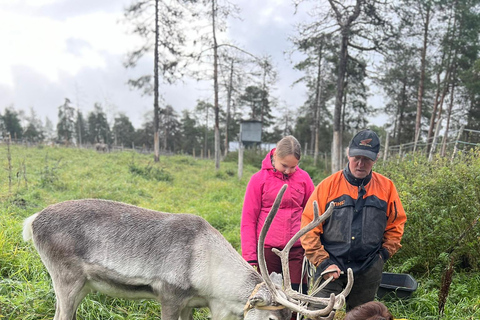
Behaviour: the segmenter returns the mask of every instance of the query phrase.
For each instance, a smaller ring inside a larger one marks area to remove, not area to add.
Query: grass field
[[[222,162],[220,170],[216,173],[213,160],[201,160],[186,156],[162,157],[159,163],[153,163],[152,156],[126,152],[108,153],[97,153],[91,150],[42,147],[29,148],[18,146],[11,147],[10,153],[5,145],[0,145],[0,319],[52,319],[54,312],[54,294],[49,277],[31,243],[24,243],[21,236],[22,223],[25,218],[51,204],[70,199],[91,198],[100,198],[124,202],[155,210],[177,213],[192,213],[202,216],[221,232],[234,247],[240,250],[240,240],[239,225],[244,192],[249,178],[257,169],[252,166],[245,166],[243,179],[238,180],[236,162]],[[146,300],[134,301],[115,299],[99,294],[91,294],[84,299],[77,312],[78,319],[152,319],[160,317],[160,306],[155,302]],[[455,273],[451,291],[442,319],[480,319],[480,273]],[[419,277],[419,288],[409,300],[384,301],[396,317],[414,320],[438,319],[438,290],[435,279]],[[206,319],[209,313],[203,309],[195,312],[194,319]]]

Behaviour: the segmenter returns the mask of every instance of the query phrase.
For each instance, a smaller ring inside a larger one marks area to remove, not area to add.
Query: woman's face
[[[293,174],[296,170],[299,160],[296,159],[294,155],[288,155],[282,158],[278,157],[275,152],[273,158],[273,160],[274,168],[278,171],[286,175],[288,175]]]

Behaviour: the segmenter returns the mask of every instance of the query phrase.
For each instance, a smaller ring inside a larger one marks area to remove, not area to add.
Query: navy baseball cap
[[[349,147],[349,156],[364,156],[369,158],[374,161],[375,161],[380,150],[380,140],[377,134],[371,130],[367,129],[359,132],[354,136],[350,142]]]

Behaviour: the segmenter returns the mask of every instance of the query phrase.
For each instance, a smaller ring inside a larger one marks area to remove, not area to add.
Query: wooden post
[[[456,152],[457,154],[458,143],[463,133],[464,127],[463,125],[462,125],[459,131],[459,133],[456,140],[454,145],[454,149],[452,154],[451,159],[453,162]]]
[[[428,161],[432,161],[433,160],[433,156],[436,150],[437,141],[438,137],[438,133],[441,127],[442,118],[440,118],[437,123],[434,135],[432,142],[428,159]]]
[[[389,134],[387,131],[385,140],[385,145],[384,152],[383,161],[386,162],[388,156],[389,142]]]
[[[243,174],[243,163],[244,149],[243,144],[240,140],[239,142],[238,157],[238,178],[239,180],[242,178]]]

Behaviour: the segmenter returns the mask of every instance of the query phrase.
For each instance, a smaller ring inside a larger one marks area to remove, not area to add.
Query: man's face
[[[349,164],[349,168],[351,172],[355,178],[362,179],[366,177],[371,171],[376,161],[370,159],[370,158],[363,156],[349,156],[348,158]]]

